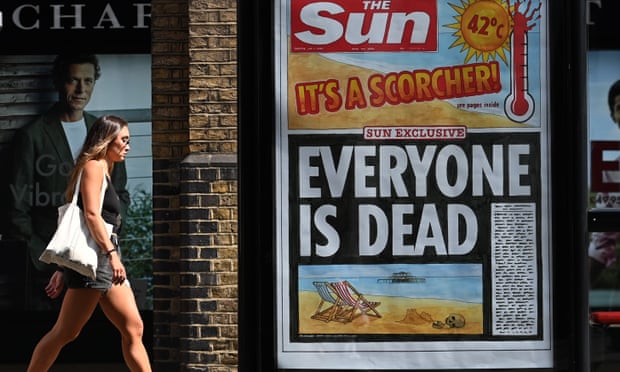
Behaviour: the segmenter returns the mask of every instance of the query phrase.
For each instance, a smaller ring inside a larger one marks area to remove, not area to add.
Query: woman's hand
[[[112,270],[113,275],[112,282],[114,284],[121,284],[125,281],[126,277],[126,273],[125,268],[121,261],[117,251],[114,251],[109,254],[110,263]]]
[[[64,276],[63,272],[59,271],[55,271],[50,278],[49,282],[45,288],[46,293],[49,298],[54,299],[61,295],[64,288]]]

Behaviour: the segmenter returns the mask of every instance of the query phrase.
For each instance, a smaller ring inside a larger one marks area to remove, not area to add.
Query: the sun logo
[[[461,51],[466,51],[465,64],[473,58],[486,62],[490,59],[496,60],[498,56],[508,65],[508,59],[506,53],[510,51],[510,35],[512,28],[512,23],[511,11],[507,2],[502,0],[461,0],[461,5],[449,4],[457,13],[454,17],[457,23],[445,25],[445,26],[456,30],[453,34],[457,39],[452,44],[450,48],[461,46]]]

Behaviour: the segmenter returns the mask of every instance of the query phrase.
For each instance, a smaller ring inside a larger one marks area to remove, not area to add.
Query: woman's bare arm
[[[80,188],[82,198],[83,208],[86,223],[93,238],[103,252],[108,252],[115,248],[111,240],[100,211],[102,197],[101,190],[105,175],[104,171],[106,164],[104,160],[90,160],[84,166]]]

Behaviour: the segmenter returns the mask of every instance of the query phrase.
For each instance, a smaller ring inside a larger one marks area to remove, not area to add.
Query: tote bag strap
[[[82,174],[82,170],[80,170],[74,190],[74,193],[71,202],[71,204],[77,204],[77,197],[80,187]]]

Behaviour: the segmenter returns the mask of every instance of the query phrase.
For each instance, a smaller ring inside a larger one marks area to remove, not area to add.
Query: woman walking
[[[82,207],[87,225],[91,235],[99,247],[96,278],[92,280],[72,270],[60,268],[54,273],[45,289],[49,298],[58,298],[66,285],[67,289],[55,326],[39,341],[33,352],[28,369],[29,372],[37,372],[48,371],[65,345],[76,339],[98,304],[106,316],[120,332],[123,358],[129,369],[133,372],[151,371],[149,357],[142,340],[143,324],[132,290],[127,279],[116,234],[120,226],[120,201],[110,180],[110,175],[116,162],[124,161],[128,152],[130,135],[127,122],[119,117],[111,116],[103,116],[97,120],[89,131],[70,177],[66,193],[66,200],[71,200],[78,179],[81,175],[78,204]],[[102,345],[93,345],[93,352],[106,352],[110,346]],[[108,232],[105,223],[115,226],[111,237]],[[102,196],[104,182],[107,186]]]

